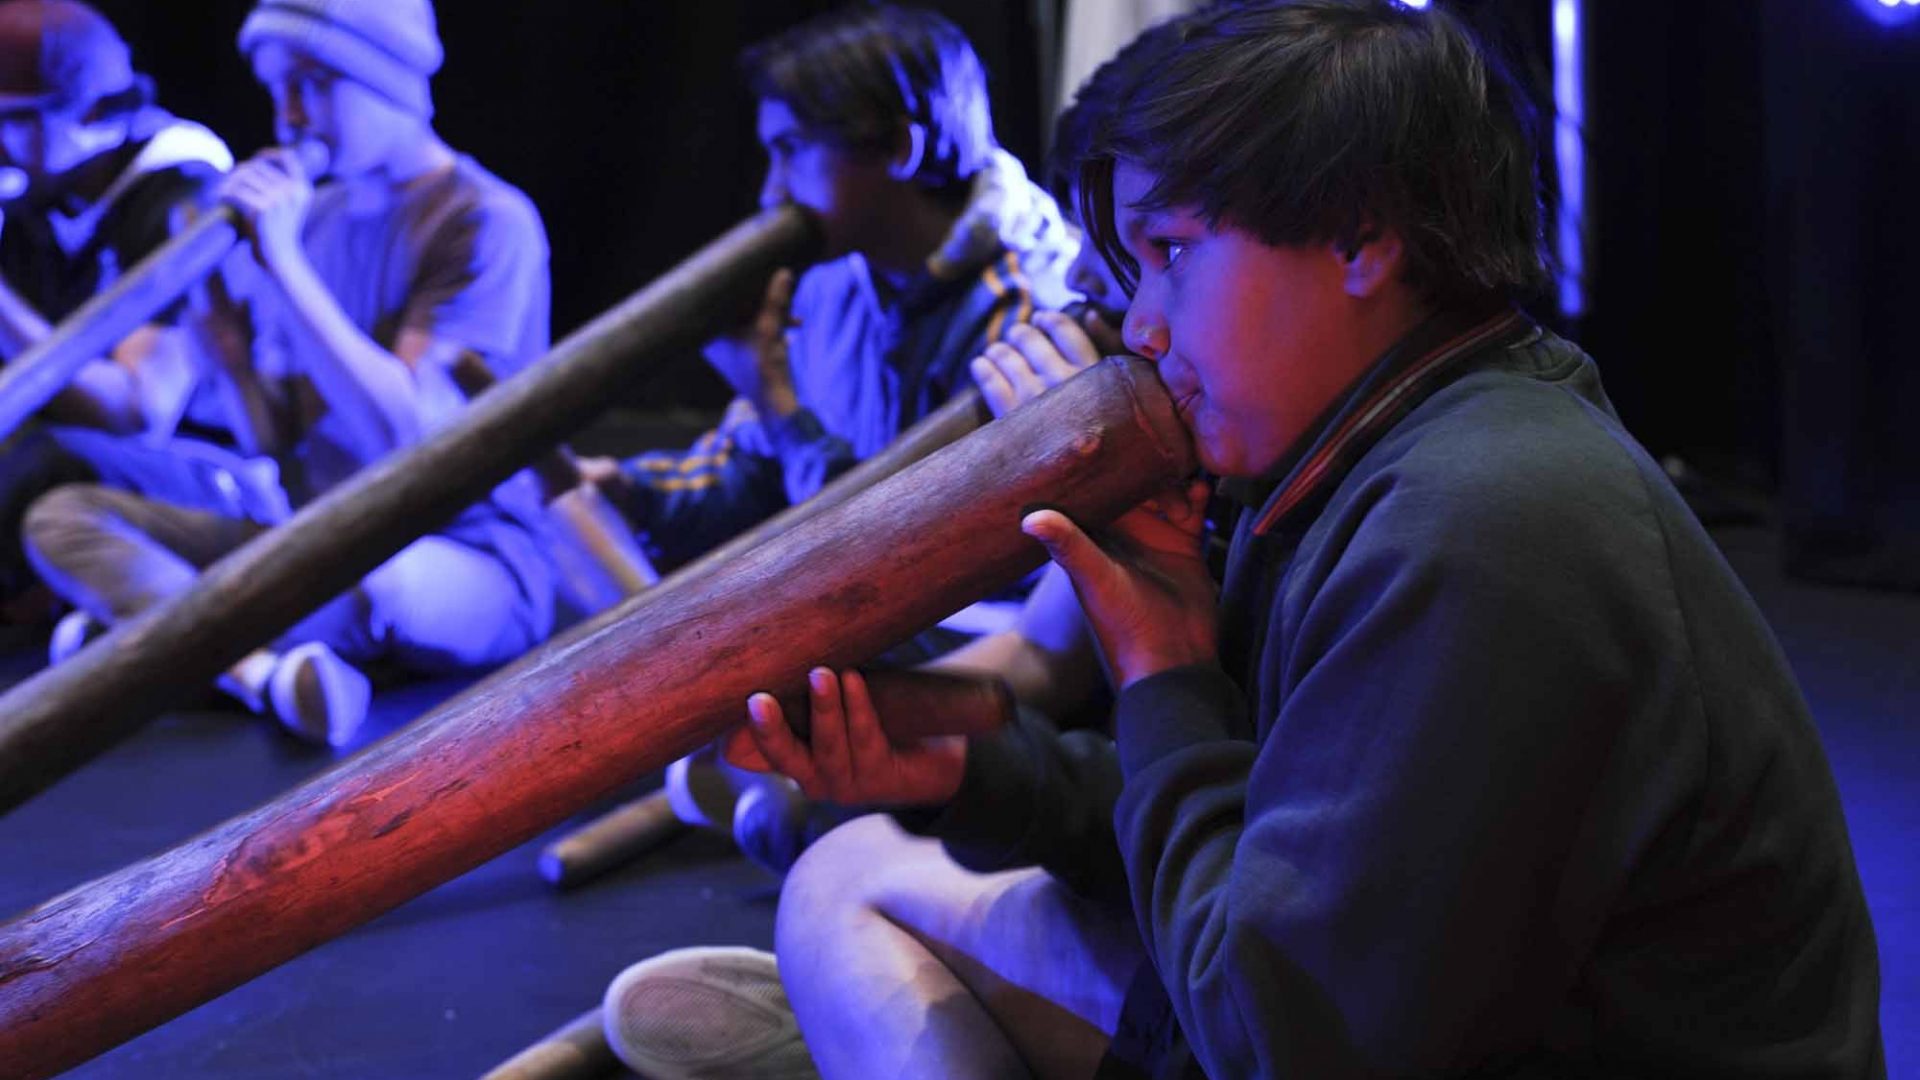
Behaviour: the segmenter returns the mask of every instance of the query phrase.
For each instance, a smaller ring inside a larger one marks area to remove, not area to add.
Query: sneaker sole
[[[770,954],[749,948],[713,947],[676,950],[625,969],[610,985],[603,1004],[607,1041],[625,1064],[652,1080],[726,1080],[760,1076],[774,1080],[816,1080],[817,1075],[779,981],[777,967]]]

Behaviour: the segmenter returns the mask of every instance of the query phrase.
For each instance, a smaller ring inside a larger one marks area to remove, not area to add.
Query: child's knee
[[[784,925],[791,918],[811,923],[847,905],[866,902],[868,892],[886,861],[885,850],[894,845],[900,828],[885,814],[872,814],[848,821],[831,830],[808,847],[788,873],[783,883],[779,907],[779,922]]]
[[[912,868],[924,847],[939,850],[937,844],[903,831],[888,814],[876,813],[853,819],[835,828],[811,844],[788,873],[783,884],[776,920],[776,940],[784,958],[791,944],[795,953],[807,950],[878,909],[881,897],[900,888],[902,875],[912,878]]]
[[[373,637],[411,668],[432,673],[469,670],[506,661],[537,645],[551,631],[551,610],[531,601],[501,564],[491,555],[439,537],[428,537],[409,546],[367,575],[358,586],[365,599]]]

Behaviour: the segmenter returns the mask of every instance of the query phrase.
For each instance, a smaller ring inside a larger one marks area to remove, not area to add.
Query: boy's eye
[[[1184,253],[1188,246],[1187,241],[1164,238],[1156,238],[1149,243],[1158,256],[1162,266],[1170,268],[1175,264]]]
[[[323,91],[331,88],[336,78],[331,71],[316,67],[305,67],[294,73],[294,80],[302,89],[310,92]]]

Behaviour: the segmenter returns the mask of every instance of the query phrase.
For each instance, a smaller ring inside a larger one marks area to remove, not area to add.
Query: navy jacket
[[[1620,427],[1584,354],[1511,313],[1436,318],[1380,361],[1266,482],[1223,486],[1247,506],[1234,532],[1221,602],[1222,666],[1173,670],[1138,682],[1118,696],[1115,743],[1031,725],[976,744],[960,796],[926,828],[964,863],[982,869],[1034,863],[1133,912],[1157,977],[1135,982],[1115,1051],[1158,1075],[1311,1076],[1883,1077],[1876,947],[1830,770],[1788,666],[1756,607],[1660,470]]]

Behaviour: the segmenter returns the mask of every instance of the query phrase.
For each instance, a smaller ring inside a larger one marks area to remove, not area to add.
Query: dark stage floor
[[[535,873],[537,840],[71,1073],[82,1078],[473,1077],[595,1003],[610,977],[632,960],[684,944],[770,942],[776,882],[713,839],[689,834],[648,859],[570,894],[553,892]],[[1913,854],[1920,831],[1920,596],[1820,588],[1784,581],[1774,568],[1770,535],[1753,529],[1722,532],[1721,540],[1773,621],[1819,718],[1840,784],[1879,934],[1885,987],[1883,1013],[1892,1077],[1920,1076],[1920,861]],[[91,878],[174,843],[265,800],[332,762],[237,714],[207,711],[170,715],[0,821],[0,914],[19,911]],[[385,692],[376,702],[384,725],[404,723],[456,688],[432,683]],[[33,669],[34,655],[18,652],[0,662],[0,678],[10,683]]]

